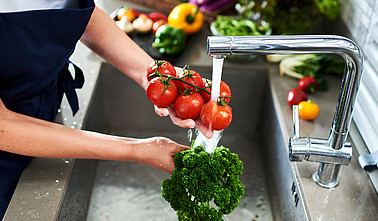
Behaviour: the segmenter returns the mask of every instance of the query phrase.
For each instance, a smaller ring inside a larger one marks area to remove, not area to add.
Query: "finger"
[[[199,120],[195,121],[196,126],[202,133],[205,137],[209,139],[212,138],[213,134],[213,131],[211,130],[207,127]]]
[[[177,152],[179,152],[190,149],[190,147],[185,145],[178,144],[177,146],[177,150],[176,148]]]
[[[186,128],[192,128],[196,125],[195,124],[194,120],[190,119],[181,119],[180,116],[179,118],[175,112],[173,107],[171,106],[167,108],[169,111],[169,115],[171,119],[171,120],[175,125]]]
[[[176,72],[179,77],[181,77],[183,75],[183,71],[182,68],[178,67],[175,67]]]
[[[166,108],[160,108],[155,105],[154,104],[155,113],[160,116],[163,116],[164,117],[169,115],[169,110]]]

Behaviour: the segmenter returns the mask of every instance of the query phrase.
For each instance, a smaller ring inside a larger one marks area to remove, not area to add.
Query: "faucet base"
[[[335,181],[328,183],[321,181],[318,175],[318,172],[315,172],[312,177],[314,182],[320,186],[326,188],[334,188],[339,184],[339,180],[338,177]]]

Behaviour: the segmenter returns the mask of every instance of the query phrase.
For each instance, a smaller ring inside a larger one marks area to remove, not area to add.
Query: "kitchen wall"
[[[365,57],[364,70],[359,93],[357,99],[356,106],[353,119],[371,153],[378,150],[378,146],[376,143],[378,136],[378,118],[376,111],[378,108],[378,0],[339,0],[341,7],[341,18],[345,23],[353,39],[361,48]]]
[[[341,17],[344,22],[352,35],[355,41],[364,49],[372,40],[371,34],[373,30],[374,25],[378,23],[378,0],[339,0],[341,7]]]

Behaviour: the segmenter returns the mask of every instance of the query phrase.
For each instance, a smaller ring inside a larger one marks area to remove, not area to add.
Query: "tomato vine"
[[[190,69],[188,65],[183,66],[183,70],[185,74],[181,77],[175,77],[170,75],[162,74],[158,72],[159,67],[165,63],[163,62],[157,62],[156,64],[158,67],[153,74],[149,75],[149,78],[159,77],[161,78],[161,82],[168,87],[170,86],[169,82],[170,80],[174,80],[179,81],[188,85],[194,88],[196,93],[200,91],[198,90],[200,90],[210,95],[211,95],[211,92],[205,89],[212,87],[211,86],[211,84],[206,85],[208,86],[203,87],[199,87],[195,85],[184,80],[184,78],[189,77],[193,77],[193,73],[189,71],[191,70]],[[220,106],[223,106],[228,103],[224,101],[227,98],[232,99],[230,98],[232,97],[229,96],[225,97],[218,97],[218,101],[217,101]],[[191,91],[186,91],[188,90],[183,91],[179,90],[181,94],[187,94]]]

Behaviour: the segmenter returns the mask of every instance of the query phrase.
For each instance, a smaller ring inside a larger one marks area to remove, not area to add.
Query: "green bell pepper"
[[[168,25],[163,25],[158,28],[158,29],[155,35],[155,39],[153,43],[152,42],[152,47],[157,49],[158,50],[160,54],[167,56],[173,56],[178,55],[184,51],[186,42],[186,35],[181,29],[177,29],[172,27]]]

